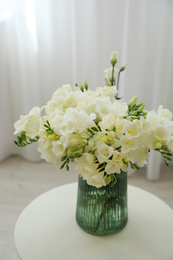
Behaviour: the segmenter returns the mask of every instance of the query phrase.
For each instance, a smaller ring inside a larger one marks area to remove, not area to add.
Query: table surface
[[[132,186],[128,186],[128,222],[125,228],[120,232],[114,235],[105,237],[99,237],[88,234],[79,228],[75,220],[75,216],[77,193],[77,183],[71,183],[51,190],[43,194],[31,202],[23,211],[19,217],[15,229],[15,244],[19,255],[22,260],[67,260],[71,259],[94,260],[101,260],[106,259],[111,260],[115,259],[126,260],[136,259],[145,260],[173,260],[173,210],[165,203],[157,197],[148,192]]]

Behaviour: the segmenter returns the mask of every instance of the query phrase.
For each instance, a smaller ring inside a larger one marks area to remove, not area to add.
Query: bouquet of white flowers
[[[118,89],[120,74],[126,67],[125,65],[118,70],[114,68],[117,61],[117,53],[113,52],[110,59],[112,67],[106,70],[105,87],[97,87],[95,91],[89,90],[86,80],[79,86],[77,85],[72,89],[70,85],[64,85],[56,90],[53,95],[51,101],[41,108],[35,107],[25,116],[21,115],[19,120],[14,124],[15,130],[14,134],[21,133],[15,142],[18,146],[23,147],[34,142],[38,141],[38,150],[41,154],[41,158],[49,162],[57,163],[61,162],[60,168],[66,167],[69,171],[69,162],[77,162],[76,167],[79,173],[88,184],[98,188],[109,184],[113,186],[116,182],[115,173],[119,173],[127,171],[128,166],[135,168],[143,167],[151,149],[160,152],[166,164],[171,160],[173,149],[173,127],[172,114],[169,110],[159,106],[157,112],[144,110],[144,103],[137,104],[137,98],[135,95],[128,104],[121,102],[118,96]]]

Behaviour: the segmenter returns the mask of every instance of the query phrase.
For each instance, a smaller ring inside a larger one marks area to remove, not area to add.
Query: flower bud
[[[142,110],[143,115],[147,115],[148,113],[148,111],[146,110]]]
[[[120,68],[120,72],[124,71],[126,69],[127,65],[128,64],[125,65]]]
[[[155,145],[156,149],[161,149],[162,145],[163,144],[159,141],[157,141],[153,144]]]
[[[124,162],[126,163],[130,162],[130,158],[129,157],[125,157],[127,158],[124,158]]]
[[[111,86],[111,82],[106,78],[104,78],[105,80],[105,86]]]
[[[110,60],[112,65],[112,66],[116,66],[115,65],[117,62],[117,52],[113,52],[112,51]]]
[[[80,89],[83,93],[84,92],[84,88],[82,84],[80,82]]]
[[[143,104],[142,102],[141,104],[136,111],[137,112],[141,112],[145,106],[144,102]]]
[[[86,80],[84,80],[84,87],[87,91],[88,89],[88,84]]]
[[[51,140],[58,140],[60,138],[54,133],[49,135],[48,134],[48,139]]]
[[[106,143],[110,140],[109,139],[106,135],[101,138],[99,139],[103,142]]]
[[[109,143],[112,147],[114,143],[114,140],[109,140]]]
[[[128,105],[129,109],[132,110],[133,106],[136,105],[138,98],[137,96],[133,96]]]
[[[70,152],[75,152],[80,150],[81,148],[81,146],[79,145],[74,146],[70,147]]]

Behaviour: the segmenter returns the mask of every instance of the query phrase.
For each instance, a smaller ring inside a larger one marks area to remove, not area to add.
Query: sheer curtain
[[[173,48],[173,31],[172,27],[173,21],[173,1],[169,0],[62,0],[0,0],[0,109],[0,118],[1,122],[0,133],[0,161],[13,154],[19,154],[28,159],[36,161],[40,159],[36,145],[21,149],[13,145],[13,124],[19,118],[20,114],[27,114],[33,106],[42,106],[50,99],[53,92],[61,85],[67,83],[73,85],[87,79],[90,88],[94,90],[99,85],[104,85],[104,69],[110,66],[109,62],[110,54],[114,50],[118,51],[119,66],[129,64],[126,70],[122,75],[120,85],[120,95],[123,96],[123,100],[128,102],[133,95],[137,95],[140,102],[144,102],[147,109],[156,109],[161,104],[173,111],[173,104],[172,100],[173,92]],[[150,157],[146,175],[151,179],[158,178],[161,160],[159,156],[154,153]]]

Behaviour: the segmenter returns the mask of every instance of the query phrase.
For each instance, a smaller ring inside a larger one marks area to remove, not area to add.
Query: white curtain
[[[168,0],[0,0],[0,124],[0,161],[13,154],[19,154],[30,160],[40,160],[37,151],[37,145],[31,146],[24,149],[16,147],[13,143],[14,122],[19,118],[20,114],[27,114],[33,106],[42,106],[50,99],[53,92],[61,85],[67,83],[73,84],[83,82],[86,78],[90,88],[94,90],[98,86],[104,86],[104,76],[103,71],[110,66],[109,59],[112,51],[118,51],[119,66],[128,64],[126,71],[122,74],[120,82],[120,96],[123,96],[123,101],[129,101],[133,95],[137,95],[140,102],[144,102],[147,109],[157,109],[159,103],[173,112],[173,47],[173,0]],[[149,160],[147,176],[151,179],[158,178],[161,159],[153,152]]]

